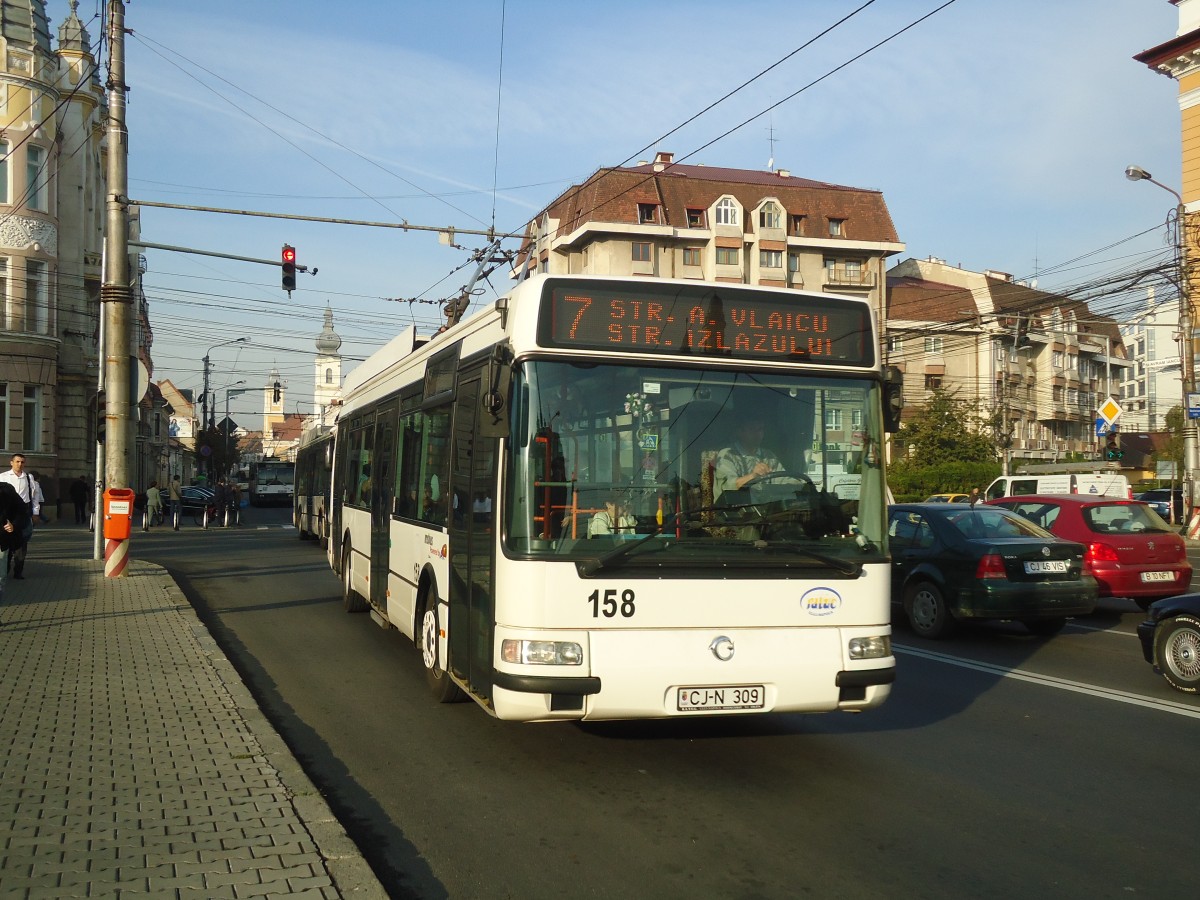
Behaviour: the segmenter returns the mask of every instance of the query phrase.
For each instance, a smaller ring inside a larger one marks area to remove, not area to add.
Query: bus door
[[[382,407],[377,414],[375,432],[375,446],[372,455],[371,487],[369,499],[371,513],[370,586],[370,601],[376,608],[386,611],[390,552],[390,530],[395,478],[394,473],[398,404],[394,401]]]
[[[460,376],[454,414],[449,532],[450,559],[449,614],[449,667],[454,674],[465,681],[477,696],[487,699],[491,696],[495,607],[493,591],[494,569],[495,490],[497,465],[497,439],[482,437],[478,433],[481,390],[481,371],[475,370]]]

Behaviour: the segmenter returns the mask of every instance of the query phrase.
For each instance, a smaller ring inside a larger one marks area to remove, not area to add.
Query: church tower
[[[324,316],[324,327],[315,342],[317,353],[315,360],[314,388],[314,400],[318,421],[322,424],[326,424],[326,413],[332,402],[341,395],[341,360],[339,352],[342,338],[334,331],[332,309],[327,306]]]

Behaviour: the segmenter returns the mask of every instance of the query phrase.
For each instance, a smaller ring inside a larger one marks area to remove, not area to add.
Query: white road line
[[[1083,683],[964,659],[941,653],[908,647],[899,647],[893,644],[893,651],[897,654],[906,654],[999,676],[1092,696],[1112,701],[1131,704],[1187,717],[1200,719],[1200,708],[1177,702],[1161,700],[1118,690],[1097,687]]]

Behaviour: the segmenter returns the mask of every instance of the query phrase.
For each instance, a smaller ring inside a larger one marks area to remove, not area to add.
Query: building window
[[[927,354],[941,354],[943,351],[943,338],[939,336],[928,336],[924,338],[924,352]]]
[[[46,159],[46,151],[42,148],[35,146],[27,146],[27,186],[26,199],[27,205],[31,210],[47,211],[48,177],[42,170]]]
[[[325,371],[325,384],[333,384],[333,372],[332,368],[327,368]]]
[[[8,278],[8,259],[0,256],[0,329],[10,329],[14,327],[13,317],[9,301]]]
[[[851,427],[855,430],[859,430],[862,428],[863,420],[862,410],[859,408],[855,408],[851,410]]]
[[[1059,369],[1063,368],[1064,362],[1064,353],[1061,351],[1052,351],[1052,364],[1054,368]]]
[[[844,220],[831,218],[829,221],[829,236],[834,237],[842,236],[844,229]]]
[[[8,157],[10,150],[10,144],[6,141],[0,141],[0,203],[6,204],[10,202],[9,177],[10,168],[8,164]]]
[[[739,252],[737,248],[730,248],[718,247],[716,250],[716,263],[719,265],[739,265]]]
[[[688,208],[686,212],[687,216],[687,223],[689,228],[705,228],[705,209]]]
[[[759,224],[760,228],[767,228],[778,229],[782,227],[782,212],[779,206],[772,202],[766,204],[761,208],[759,218]]]
[[[837,408],[827,408],[825,412],[825,429],[828,431],[841,431],[843,426],[842,410]]]
[[[1063,400],[1064,388],[1060,385],[1056,385],[1052,387],[1052,400],[1056,403],[1061,403]]]
[[[49,314],[49,307],[47,285],[47,268],[44,262],[26,259],[26,284],[25,331],[35,333],[44,333],[47,329]]]
[[[902,336],[887,336],[887,347],[889,354],[898,354],[903,352],[904,340]]]
[[[690,266],[701,266],[701,248],[683,248],[683,264]]]
[[[798,273],[800,269],[800,253],[789,252],[788,257],[788,271],[791,273]]]
[[[844,260],[844,265],[846,280],[851,283],[862,283],[862,265],[860,260],[852,259]]]
[[[28,385],[24,387],[23,402],[23,411],[24,417],[21,449],[30,452],[36,452],[41,450],[41,417],[40,386]]]
[[[727,197],[721,199],[716,206],[716,223],[719,225],[731,225],[735,226],[739,224],[738,208],[734,200]]]
[[[942,375],[925,374],[925,390],[931,390],[940,389],[942,386]]]
[[[658,204],[638,203],[638,220],[640,224],[658,224]]]
[[[782,268],[783,262],[783,256],[782,251],[774,250],[760,250],[760,267],[767,268]]]
[[[805,230],[806,216],[802,214],[791,214],[789,217],[789,234],[796,236],[803,236]]]
[[[8,446],[9,423],[8,414],[8,386],[5,382],[0,382],[0,448],[4,448]]]
[[[652,245],[648,242],[634,242],[632,245],[632,259],[636,262],[647,262],[651,261]]]
[[[998,363],[1003,364],[1007,362],[1008,354],[1007,349],[1001,344],[997,344],[997,350],[996,359]]]

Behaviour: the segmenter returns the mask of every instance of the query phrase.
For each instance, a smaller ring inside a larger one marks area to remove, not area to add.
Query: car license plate
[[[1141,580],[1144,582],[1170,582],[1175,580],[1176,574],[1170,571],[1151,571],[1141,573]]]
[[[682,686],[677,688],[677,710],[682,712],[693,711],[745,709],[762,709],[765,705],[765,686],[761,684],[718,686]]]
[[[1027,561],[1024,565],[1025,572],[1028,574],[1049,573],[1064,573],[1068,571],[1068,560],[1041,560],[1039,561]]]

